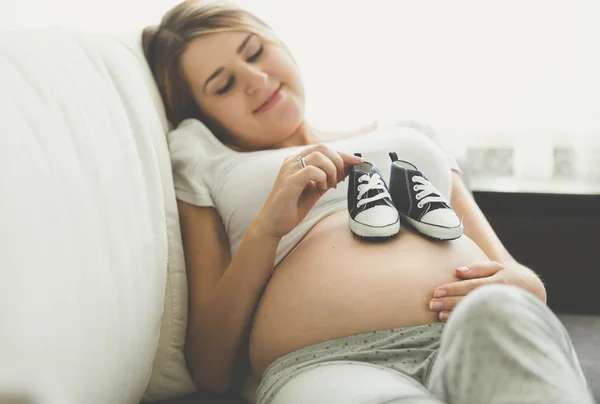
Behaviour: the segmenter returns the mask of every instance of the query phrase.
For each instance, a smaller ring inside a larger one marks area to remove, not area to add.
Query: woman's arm
[[[546,302],[546,293],[544,285],[538,276],[530,269],[518,263],[506,249],[492,228],[464,183],[459,173],[452,171],[452,187],[451,206],[456,213],[463,221],[464,233],[476,243],[490,259],[503,265],[513,271],[516,271],[518,276],[528,285],[528,289],[543,301]]]
[[[178,202],[185,260],[188,278],[189,302],[188,324],[185,348],[186,357],[194,383],[219,394],[230,389],[235,385],[237,359],[247,364],[247,342],[255,310],[274,269],[277,248],[281,239],[298,225],[327,190],[335,187],[345,178],[345,167],[360,163],[362,159],[342,152],[338,152],[325,145],[318,144],[306,148],[301,153],[303,165],[293,155],[285,159],[266,201],[247,229],[235,254],[231,257],[228,237],[217,210],[211,207],[199,207],[182,201]]]
[[[224,392],[232,387],[238,355],[243,351],[249,327],[260,296],[272,273],[276,251],[279,239],[264,235],[256,225],[251,225],[245,235],[235,256],[230,260],[228,239],[218,214],[213,208],[202,208],[179,201],[178,204],[188,279],[189,299],[188,322],[185,346],[186,358],[191,375],[196,385],[217,393]]]

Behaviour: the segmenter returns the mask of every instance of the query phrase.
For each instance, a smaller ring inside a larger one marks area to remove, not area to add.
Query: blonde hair
[[[146,58],[159,89],[165,106],[168,120],[175,126],[187,118],[195,118],[201,120],[219,138],[224,141],[229,137],[222,126],[202,112],[195,100],[182,72],[180,60],[189,43],[196,38],[206,35],[223,32],[240,31],[255,33],[267,41],[277,44],[289,52],[281,40],[277,38],[272,29],[262,20],[253,14],[228,1],[220,0],[185,0],[167,12],[159,25],[145,28],[142,34],[142,42]]]

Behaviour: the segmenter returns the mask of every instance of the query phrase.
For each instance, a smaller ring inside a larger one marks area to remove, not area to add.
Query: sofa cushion
[[[61,403],[138,403],[145,393],[148,399],[184,393],[194,390],[183,359],[187,297],[179,227],[165,135],[167,128],[163,107],[143,57],[139,43],[139,32],[118,38],[57,29],[0,32],[0,330],[0,374],[33,386],[50,386],[62,394]]]
[[[586,315],[562,314],[557,315],[569,333],[583,370],[596,401],[600,403],[600,316]]]

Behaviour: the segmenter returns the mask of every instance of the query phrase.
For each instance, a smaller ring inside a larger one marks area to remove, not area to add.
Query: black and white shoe
[[[387,187],[379,170],[370,163],[364,162],[350,167],[348,187],[348,207],[351,231],[359,237],[370,238],[391,237],[398,233],[400,228],[400,222],[398,212],[392,201]],[[360,157],[360,153],[354,153]]]
[[[463,233],[463,224],[441,194],[429,180],[412,164],[406,161],[399,160],[395,152],[389,153],[392,162],[390,176],[390,194],[402,220],[409,224],[419,232],[427,237],[438,240],[450,240],[459,238]]]

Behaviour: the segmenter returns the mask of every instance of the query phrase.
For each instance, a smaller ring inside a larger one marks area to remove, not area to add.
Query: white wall
[[[317,125],[326,129],[352,127],[378,116],[403,116],[425,121],[447,135],[454,145],[498,144],[532,148],[543,142],[549,154],[554,144],[586,144],[600,137],[600,0],[595,0],[280,0],[236,0],[269,22],[291,48],[302,69],[307,91],[307,115]],[[0,28],[47,25],[60,25],[99,31],[129,30],[158,22],[164,11],[179,1],[175,0],[0,0]]]
[[[118,30],[129,30],[133,28],[140,27],[159,20],[164,12],[180,1],[172,0],[37,0],[0,0],[0,30],[30,27],[53,26],[73,27],[98,32],[108,32]]]
[[[331,96],[343,103],[344,109],[364,116],[381,110],[400,111],[438,122],[446,127],[507,131],[549,131],[600,129],[600,81],[598,77],[600,48],[598,0],[503,0],[494,1],[474,0],[436,1],[418,0],[324,1],[320,0],[286,1],[251,0],[257,9],[262,9],[289,41],[303,66],[312,90],[321,95],[315,101],[317,110],[331,104]]]
[[[327,0],[237,0],[243,5],[256,12],[275,28],[288,43],[302,67],[309,96],[308,114],[326,126],[348,121],[349,115],[358,122],[382,113],[408,115],[448,129],[506,133],[592,131],[600,131],[600,2],[596,0],[373,0],[367,1]],[[0,0],[0,29],[52,25],[68,26],[95,31],[129,30],[158,22],[162,14],[179,0]]]

